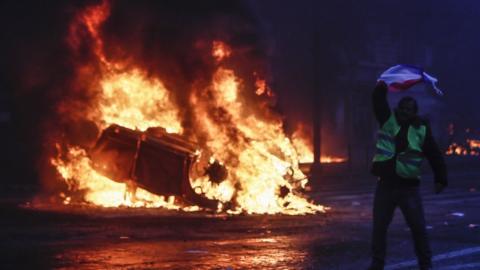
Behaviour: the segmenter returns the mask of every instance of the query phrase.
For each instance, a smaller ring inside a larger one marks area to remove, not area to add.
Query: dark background
[[[201,1],[163,1],[118,2],[124,14],[129,14],[129,4],[134,11],[140,6],[149,8],[150,12],[165,12],[161,5],[169,6],[169,12],[177,13],[193,20],[203,21],[214,16],[235,16],[255,27],[255,35],[244,38],[258,45],[258,56],[263,57],[270,68],[269,81],[278,98],[278,110],[285,115],[287,132],[291,132],[298,122],[312,123],[312,98],[320,95],[323,112],[323,132],[332,136],[325,136],[324,151],[336,152],[327,146],[332,145],[342,155],[349,146],[354,156],[363,156],[370,146],[375,125],[370,110],[370,92],[380,72],[390,66],[400,63],[419,65],[438,78],[440,87],[447,94],[442,99],[432,98],[431,108],[421,108],[432,120],[441,142],[447,123],[452,122],[459,126],[477,128],[480,114],[477,109],[479,80],[478,71],[480,40],[478,26],[480,22],[480,4],[473,0],[415,1],[364,1],[342,0],[329,3],[318,1],[253,0],[246,1]],[[16,186],[38,187],[43,162],[39,161],[43,150],[45,120],[55,117],[57,103],[68,90],[72,68],[70,56],[65,40],[70,20],[77,10],[91,2],[69,1],[1,1],[0,9],[0,105],[1,188]],[[320,89],[314,89],[315,76],[320,81]],[[314,33],[318,33],[318,47],[314,46]],[[317,70],[313,55],[317,55]],[[358,168],[366,168],[361,163]]]

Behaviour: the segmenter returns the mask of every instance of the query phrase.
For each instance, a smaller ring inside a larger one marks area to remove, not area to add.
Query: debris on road
[[[452,212],[454,213],[450,213],[449,216],[464,217],[464,213],[458,212]]]

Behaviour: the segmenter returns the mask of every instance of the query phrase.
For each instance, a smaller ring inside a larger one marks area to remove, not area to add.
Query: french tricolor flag
[[[397,65],[392,67],[391,67],[381,74],[378,81],[384,81],[388,86],[390,91],[404,91],[416,84],[423,82],[430,84],[438,95],[443,95],[443,93],[436,85],[438,80],[425,72],[421,68],[409,65]]]

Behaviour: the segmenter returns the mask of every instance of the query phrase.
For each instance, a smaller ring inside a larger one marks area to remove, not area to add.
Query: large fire
[[[298,146],[301,140],[297,139],[296,147],[284,133],[281,118],[272,112],[260,114],[253,110],[245,97],[244,81],[233,70],[224,64],[224,60],[236,53],[226,43],[213,39],[211,55],[217,66],[208,87],[192,89],[188,104],[194,112],[194,131],[187,132],[193,141],[204,141],[197,154],[197,160],[209,163],[218,162],[228,169],[228,178],[220,183],[213,183],[204,175],[191,176],[191,184],[199,194],[219,201],[217,210],[232,213],[267,213],[303,214],[326,211],[323,206],[312,203],[299,193],[309,181],[297,166],[305,154],[310,156],[311,148]],[[99,5],[87,7],[75,17],[71,25],[68,40],[73,51],[78,50],[83,41],[79,34],[86,30],[91,42],[91,49],[95,59],[91,62],[78,65],[76,81],[84,84],[88,82],[87,89],[92,92],[90,103],[92,109],[82,117],[95,123],[100,131],[112,124],[143,131],[151,127],[163,127],[168,133],[185,134],[186,128],[183,124],[179,106],[172,94],[174,90],[168,89],[160,79],[143,71],[141,64],[125,64],[124,59],[109,59],[104,52],[105,43],[102,39],[101,26],[109,17],[110,3],[106,1]],[[58,155],[50,160],[67,184],[70,192],[82,191],[83,201],[100,206],[111,207],[125,206],[132,207],[161,207],[191,211],[200,210],[197,206],[185,206],[178,203],[174,197],[158,196],[140,188],[132,191],[128,184],[115,182],[95,171],[86,149],[59,141],[57,145]],[[258,77],[256,94],[271,93],[265,81]],[[72,197],[66,192],[61,194],[65,204],[71,203]],[[60,108],[72,106],[66,100]],[[196,134],[201,134],[203,140],[198,139]],[[91,74],[99,70],[101,74]]]

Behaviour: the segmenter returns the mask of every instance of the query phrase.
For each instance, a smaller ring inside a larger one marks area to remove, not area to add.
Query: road
[[[344,179],[338,184],[322,187],[311,194],[314,199],[332,208],[328,213],[302,216],[265,215],[247,215],[233,216],[208,213],[189,213],[175,212],[159,209],[109,209],[86,206],[29,206],[22,203],[4,199],[1,204],[0,235],[0,269],[346,269],[366,269],[369,262],[369,241],[370,237],[373,182],[363,181],[362,185],[348,184],[349,179]],[[452,270],[457,269],[480,269],[480,174],[458,174],[450,177],[450,186],[440,195],[433,195],[431,180],[427,178],[422,186],[427,221],[434,254],[434,269]],[[398,210],[389,231],[388,264],[386,269],[416,269],[412,240],[401,214]]]

